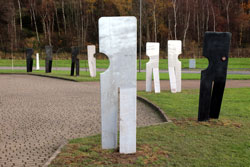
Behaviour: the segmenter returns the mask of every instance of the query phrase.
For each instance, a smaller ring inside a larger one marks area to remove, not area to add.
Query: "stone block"
[[[122,125],[127,124],[134,121],[136,113],[136,91],[137,61],[137,21],[135,17],[103,17],[99,19],[99,51],[104,54],[109,58],[110,66],[105,72],[100,74],[101,94],[101,105],[102,139],[102,149],[113,149],[117,148],[117,140],[118,130],[117,125],[119,104],[119,100],[118,90],[120,89],[122,93],[120,97],[121,98],[120,111],[122,121]],[[136,135],[134,131],[136,124],[132,124],[127,129],[121,128],[120,131],[121,135],[120,151],[124,153],[134,153],[136,149]],[[123,139],[128,139],[131,141],[126,141]],[[134,133],[125,133],[130,131]],[[127,100],[129,104],[125,104]],[[130,104],[132,105],[124,109]],[[128,92],[124,91],[128,90]]]
[[[196,67],[196,59],[189,59],[189,68],[191,69],[195,69]]]
[[[40,70],[40,66],[39,57],[39,53],[36,53],[36,70]]]
[[[159,70],[159,58],[160,44],[155,42],[147,42],[146,47],[146,54],[149,58],[150,59],[148,63],[146,65],[146,92],[151,92],[152,88],[152,75],[153,73],[154,83],[155,93],[160,93],[160,87]]]
[[[47,46],[49,45],[45,46],[46,57],[45,60],[45,72],[47,73],[51,73],[52,72],[52,68],[53,54],[53,47],[51,46]]]
[[[176,78],[176,85],[177,86],[173,86],[174,89],[176,87],[176,92],[182,92],[181,91],[181,69],[182,71],[181,67],[181,63],[178,59],[178,57],[182,52],[182,42],[179,40],[169,40],[168,43],[168,63],[169,75],[170,81],[170,85],[175,83],[175,81],[171,81],[171,79]],[[173,70],[174,70],[174,73],[169,71]],[[174,90],[171,90],[171,92],[175,92]],[[170,75],[175,75],[174,77]]]
[[[74,76],[74,72],[76,68],[76,76],[79,76],[80,68],[79,63],[79,59],[77,57],[79,53],[79,48],[77,47],[72,47],[72,55],[71,59],[72,57],[71,70],[71,76]]]
[[[32,57],[34,50],[30,48],[29,47],[26,51],[26,62],[27,72],[32,72],[33,66],[33,58]]]
[[[95,45],[89,45],[87,46],[88,54],[88,62],[90,74],[91,77],[96,77],[96,58],[94,56],[96,52],[96,48]]]
[[[226,82],[229,54],[231,38],[231,33],[225,32],[206,32],[204,37],[203,56],[209,59],[209,65],[207,69],[201,72],[200,92],[199,101],[199,106],[198,121],[206,121],[212,118],[218,119],[219,117],[223,96]]]

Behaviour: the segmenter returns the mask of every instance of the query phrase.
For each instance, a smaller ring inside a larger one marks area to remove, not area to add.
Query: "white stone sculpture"
[[[40,70],[39,57],[39,53],[36,53],[36,70]]]
[[[155,42],[147,42],[146,47],[146,54],[150,59],[150,60],[146,65],[146,92],[151,92],[152,86],[152,74],[153,72],[154,82],[155,93],[160,93],[160,88],[159,71],[159,56],[160,44]]]
[[[90,74],[91,77],[96,77],[96,58],[94,56],[95,52],[96,54],[96,49],[95,45],[89,45],[87,46],[88,54],[88,62]]]
[[[181,92],[181,62],[178,60],[178,56],[182,53],[182,42],[179,40],[169,40],[168,43],[168,63],[169,75],[171,91],[172,93]]]
[[[136,88],[137,63],[136,61],[137,55],[137,21],[135,17],[103,17],[99,19],[99,50],[109,58],[110,66],[105,72],[100,74],[101,90],[101,109],[102,131],[102,149],[112,149],[117,148],[117,140],[118,130],[117,126],[119,103],[120,102],[120,149],[120,153],[128,154],[136,152]],[[119,90],[120,92],[120,100],[119,102]]]

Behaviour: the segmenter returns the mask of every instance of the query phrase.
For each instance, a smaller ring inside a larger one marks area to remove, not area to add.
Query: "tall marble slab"
[[[168,43],[168,65],[169,73],[170,83],[171,91],[172,93],[181,92],[181,63],[178,59],[178,57],[182,52],[182,42],[179,40],[169,40]],[[176,78],[176,82],[172,79]],[[176,85],[172,85],[175,84],[176,83]],[[171,76],[174,75],[176,76]]]
[[[117,148],[117,143],[118,127],[117,127],[119,104],[119,96],[120,98],[120,153],[128,154],[136,152],[136,94],[137,62],[136,63],[137,53],[137,21],[135,17],[103,17],[99,19],[99,42],[100,52],[104,54],[109,58],[110,66],[105,72],[100,74],[101,84],[101,103],[102,137],[102,149],[112,149]]]
[[[147,42],[146,45],[146,54],[150,59],[148,63],[146,63],[146,92],[151,92],[152,86],[152,74],[153,72],[154,83],[155,93],[160,93],[160,88],[159,71],[159,58],[160,44],[155,42]]]
[[[72,57],[71,68],[71,74],[69,75],[74,76],[74,72],[76,69],[76,76],[79,76],[80,70],[79,59],[77,57],[79,53],[79,48],[77,47],[72,47],[72,55],[71,59]]]
[[[36,70],[40,70],[40,66],[39,57],[39,53],[36,53]]]
[[[87,46],[88,56],[88,62],[90,74],[91,77],[96,77],[96,58],[94,56],[96,52],[96,48],[95,45],[89,45]]]
[[[45,60],[45,72],[47,73],[51,73],[52,71],[52,63],[53,57],[52,56],[53,52],[52,48],[54,47],[50,46],[45,46],[46,57]]]
[[[29,47],[26,51],[26,62],[27,72],[32,72],[33,66],[33,58],[32,57],[34,50],[30,48]]]
[[[223,96],[226,82],[229,53],[231,38],[231,33],[227,32],[206,32],[204,37],[203,56],[209,59],[209,65],[207,69],[202,71],[201,74],[200,90],[199,105],[198,121],[206,121],[211,118],[218,119],[219,117]]]

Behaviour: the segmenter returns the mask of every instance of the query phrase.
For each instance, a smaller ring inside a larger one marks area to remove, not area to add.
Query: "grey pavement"
[[[83,137],[100,133],[101,124],[100,119],[100,88],[98,82],[84,82],[80,83],[28,75],[0,75],[0,167],[35,167],[42,166],[51,156],[58,147],[69,139]],[[144,126],[162,122],[162,120],[154,110],[138,100],[137,105],[137,126]]]
[[[250,75],[250,68],[248,69],[239,69],[231,70],[233,69],[228,69],[228,74],[233,74],[246,75]],[[189,73],[196,74],[200,74],[202,69],[182,69],[182,73]],[[52,71],[53,70],[66,71],[70,71],[70,67],[53,67]],[[15,67],[12,69],[17,70],[26,70],[26,67]],[[0,70],[10,70],[13,68],[11,67],[0,67]],[[162,73],[168,73],[168,70],[159,70],[161,74]],[[86,68],[80,68],[80,71],[88,71],[88,69]],[[97,71],[104,71],[107,69],[98,68]],[[41,71],[45,71],[45,68],[43,67],[40,68]],[[146,70],[141,70],[141,72],[146,72]],[[32,69],[35,70],[35,68]],[[139,70],[138,71],[139,73]]]

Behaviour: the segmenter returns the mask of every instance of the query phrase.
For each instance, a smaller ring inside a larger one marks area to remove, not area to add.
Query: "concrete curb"
[[[157,111],[159,115],[163,120],[165,122],[172,122],[166,115],[164,111],[159,107],[147,99],[143,97],[139,96],[137,96],[137,99],[144,103],[148,104],[148,105]]]
[[[57,156],[57,155],[61,153],[62,148],[67,144],[69,143],[67,142],[66,142],[62,144],[54,153],[49,159],[43,166],[44,167],[48,167],[51,163]]]

